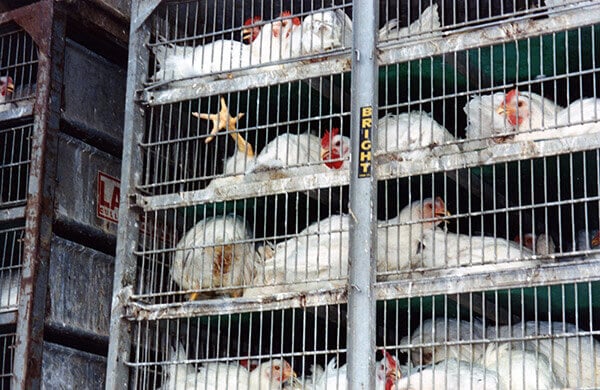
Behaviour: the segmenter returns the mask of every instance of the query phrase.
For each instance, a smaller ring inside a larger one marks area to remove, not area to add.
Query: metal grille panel
[[[35,95],[37,78],[37,71],[38,59],[37,48],[32,39],[29,35],[19,28],[12,24],[5,24],[0,31],[0,76],[3,83],[10,81],[14,89],[9,89],[3,93],[0,91],[0,112],[11,110],[21,109],[27,105],[27,100]]]
[[[264,311],[242,314],[203,316],[193,318],[165,319],[135,322],[134,335],[138,346],[132,355],[131,367],[133,372],[132,378],[137,388],[194,388],[214,379],[215,372],[205,371],[200,367],[215,367],[216,376],[221,378],[218,386],[224,386],[223,379],[229,377],[226,387],[231,389],[244,388],[250,384],[251,388],[260,388],[256,385],[269,379],[265,376],[249,373],[248,370],[270,370],[281,364],[282,377],[286,378],[291,372],[283,373],[285,364],[299,376],[304,372],[311,373],[311,367],[317,364],[321,366],[335,358],[340,366],[344,364],[345,345],[344,347],[345,331],[343,315],[346,306],[333,305],[325,307],[278,311]],[[271,388],[282,388],[274,380]],[[220,377],[219,370],[230,374]],[[344,377],[335,380],[344,381]],[[264,388],[269,388],[265,381]]]
[[[29,165],[31,157],[31,138],[33,127],[32,125],[24,125],[0,130],[0,143],[2,146],[2,159],[0,162],[0,192],[1,196],[0,207],[13,207],[25,203],[26,199],[29,177]]]

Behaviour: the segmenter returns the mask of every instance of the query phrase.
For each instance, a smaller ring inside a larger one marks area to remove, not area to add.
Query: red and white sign
[[[111,222],[118,223],[118,215],[120,196],[120,180],[98,170],[97,195],[97,217]]]

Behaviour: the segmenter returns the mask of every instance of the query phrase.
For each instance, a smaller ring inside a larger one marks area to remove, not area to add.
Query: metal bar
[[[136,275],[136,259],[134,253],[137,247],[139,228],[139,216],[130,202],[140,178],[140,173],[142,169],[142,154],[139,147],[143,133],[145,120],[143,111],[134,100],[135,92],[142,84],[148,71],[149,55],[144,45],[149,39],[150,31],[147,23],[142,25],[141,21],[139,26],[132,22],[129,43],[129,64],[127,81],[124,126],[123,160],[121,175],[121,190],[118,233],[113,290],[113,302],[111,311],[110,334],[107,368],[106,389],[118,389],[127,388],[129,383],[129,370],[125,363],[129,360],[131,340],[131,326],[124,317],[125,307],[128,303],[126,292],[131,290],[134,284]],[[133,1],[131,7],[132,19],[139,21],[148,16],[138,13],[144,1]]]
[[[0,211],[0,221],[4,221],[13,220],[17,219],[24,218],[25,214],[25,208],[24,206],[22,207],[17,207],[1,210]]]
[[[233,90],[239,90],[250,89],[278,84],[290,81],[300,80],[350,71],[350,57],[346,54],[338,54],[337,56],[320,62],[312,63],[292,63],[278,65],[276,69],[269,68],[256,71],[245,71],[251,74],[240,74],[235,77],[229,77],[225,74],[224,79],[211,80],[216,76],[212,75],[207,77],[190,79],[188,86],[157,91],[147,90],[140,94],[140,99],[151,106],[164,104],[203,97],[227,93]]]
[[[168,304],[147,304],[135,301],[135,296],[130,297],[132,300],[126,314],[127,318],[134,321],[193,317],[203,315],[209,315],[217,313],[221,315],[258,311],[277,310],[292,308],[302,308],[345,303],[347,299],[345,287],[331,290],[302,293],[286,293],[278,294],[268,298],[227,298]]]
[[[523,261],[481,266],[471,266],[467,269],[454,271],[449,269],[433,271],[417,272],[398,276],[398,280],[378,283],[376,293],[377,299],[390,299],[441,294],[451,294],[483,291],[481,290],[521,287],[529,287],[562,283],[584,282],[597,280],[597,276],[600,271],[600,260],[586,260],[581,262],[557,263],[552,263],[541,266],[538,262]]]
[[[20,286],[16,333],[14,371],[11,388],[27,389],[40,388],[42,375],[43,336],[47,286],[48,266],[52,228],[53,208],[47,206],[53,204],[54,190],[55,165],[46,161],[56,161],[56,137],[60,114],[60,98],[62,91],[62,76],[65,27],[65,19],[55,13],[54,4],[50,1],[37,3],[34,13],[35,17],[28,15],[26,31],[37,41],[39,61],[37,83],[37,93],[34,114],[30,172],[26,211],[26,225],[23,254],[22,282]]]
[[[376,47],[376,34],[378,27],[378,7],[376,3],[366,0],[359,0],[353,3],[353,35],[351,105],[351,118],[352,162],[350,172],[350,213],[351,217],[350,232],[349,261],[347,357],[349,389],[371,389],[375,387],[375,378],[373,374],[375,368],[376,302],[373,294],[376,268],[377,238],[377,207],[376,182],[371,165],[372,161],[372,150],[377,150],[376,137],[372,134],[377,131],[375,118],[378,118],[378,69]]]

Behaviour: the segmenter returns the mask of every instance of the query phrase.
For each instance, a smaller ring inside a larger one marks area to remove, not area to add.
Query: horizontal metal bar
[[[539,262],[527,261],[483,265],[453,269],[436,270],[419,272],[413,271],[402,276],[403,280],[396,280],[378,283],[376,290],[376,299],[391,299],[442,294],[450,294],[476,292],[491,289],[514,288],[520,288],[565,283],[580,283],[597,280],[597,276],[600,272],[600,259],[595,260],[574,261],[559,263],[539,264]]]
[[[446,155],[439,157],[433,155],[418,161],[395,161],[376,166],[376,178],[379,180],[420,175],[512,161],[596,149],[600,148],[600,134],[532,142],[528,141],[499,144],[483,149]],[[210,189],[155,196],[137,196],[137,205],[147,211],[201,204],[212,202],[248,198],[283,193],[349,185],[349,170],[339,170],[322,173],[302,175],[302,168],[298,168],[297,174],[291,174],[291,170],[274,171],[269,173],[260,173],[255,176],[249,175],[234,183],[225,184],[217,189]],[[278,179],[282,174],[290,176]]]
[[[22,207],[17,207],[6,209],[0,210],[0,221],[6,221],[24,218],[25,214],[25,206],[20,206]]]
[[[319,290],[308,293],[282,293],[266,298],[227,298],[168,304],[153,305],[135,301],[136,297],[132,295],[128,303],[125,317],[129,320],[136,321],[182,318],[206,315],[222,315],[258,311],[276,310],[292,308],[300,308],[347,303],[347,293],[345,288],[328,290]]]
[[[33,115],[33,104],[34,99],[32,98],[28,100],[19,101],[14,103],[4,103],[12,105],[10,109],[0,112],[0,121],[6,121],[20,118]]]
[[[135,203],[146,211],[194,205],[222,200],[229,200],[256,197],[279,193],[310,190],[319,188],[332,187],[348,184],[349,180],[349,171],[334,171],[316,174],[301,175],[303,168],[297,168],[300,174],[278,179],[269,177],[270,173],[260,173],[255,176],[259,179],[253,182],[253,175],[246,175],[242,182],[229,183],[215,189],[211,189],[156,196],[144,196],[138,195]],[[273,171],[272,176],[277,176],[284,171]]]
[[[15,306],[15,308],[9,311],[3,312],[0,313],[0,325],[5,325],[12,324],[16,323],[17,317],[17,309]]]
[[[226,79],[210,80],[215,76],[190,79],[189,85],[157,91],[146,90],[141,93],[140,99],[151,106],[172,103],[184,100],[196,99],[202,97],[228,93],[238,90],[245,90],[293,81],[323,76],[351,71],[351,60],[349,54],[341,54],[323,61],[308,63],[292,63],[263,67],[259,67],[254,70],[246,71],[238,75],[231,73],[234,77],[228,78],[229,74],[225,75]]]

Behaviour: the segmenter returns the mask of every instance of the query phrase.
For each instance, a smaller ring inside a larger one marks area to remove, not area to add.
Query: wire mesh
[[[31,160],[31,139],[33,128],[31,124],[17,126],[0,129],[0,145],[1,150],[0,171],[0,207],[13,207],[25,203],[27,197],[27,193],[29,178],[29,164]]]
[[[8,23],[0,27],[0,112],[19,108],[26,104],[28,99],[32,98],[35,94],[36,88],[38,59],[37,48],[31,37],[21,29],[12,23]]]
[[[317,289],[342,287],[346,284],[349,219],[347,205],[347,188],[333,187],[312,192],[294,193],[199,205],[175,209],[148,211],[143,218],[147,226],[140,238],[140,248],[136,254],[138,259],[137,295],[151,303],[170,303],[191,297],[209,299],[221,296],[250,297],[266,296],[284,292],[307,292]],[[155,229],[163,229],[161,233],[156,233]]]
[[[345,306],[341,305],[322,306],[292,310],[262,311],[242,314],[202,316],[193,318],[167,319],[134,322],[133,332],[137,347],[131,356],[132,378],[137,388],[217,388],[221,386],[232,389],[253,388],[282,388],[286,382],[301,385],[295,375],[307,380],[316,365],[323,367],[334,358],[341,367],[344,363],[345,347],[345,326],[340,326],[344,320]],[[345,377],[341,374],[331,378],[331,384],[345,381]]]

